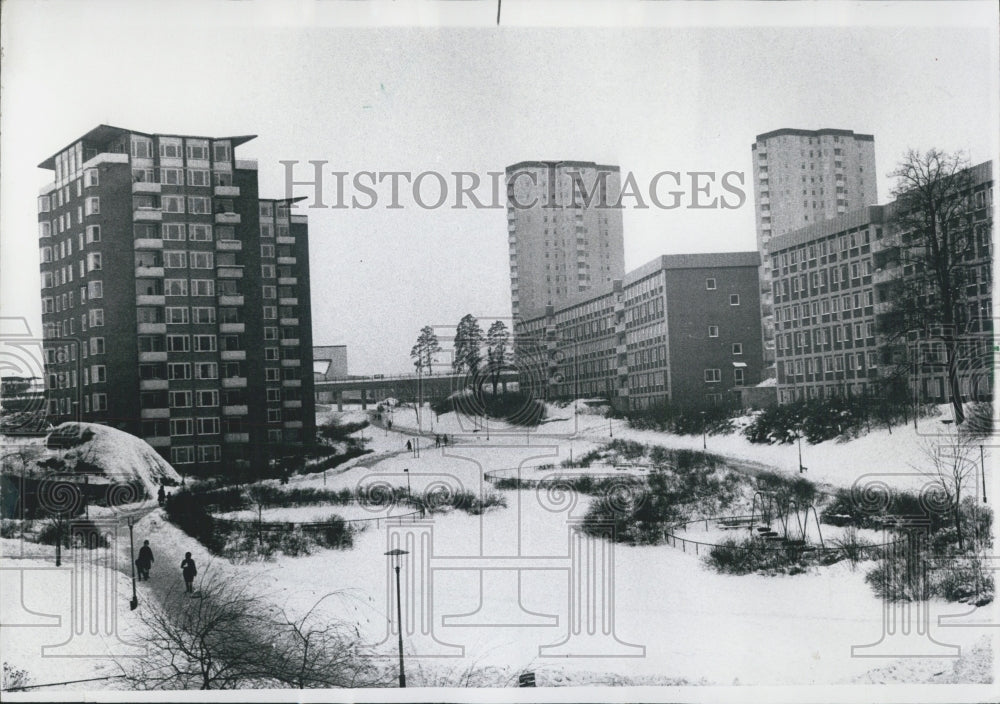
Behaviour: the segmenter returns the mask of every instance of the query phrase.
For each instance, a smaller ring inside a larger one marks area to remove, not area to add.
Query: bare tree
[[[363,645],[356,629],[342,621],[325,620],[317,614],[317,607],[328,598],[344,596],[343,592],[331,592],[322,597],[300,618],[292,618],[283,609],[275,624],[278,633],[272,644],[274,660],[272,672],[278,682],[297,689],[316,688],[349,688],[382,686],[394,680],[394,673],[374,667],[375,661]]]
[[[880,327],[889,340],[899,343],[912,331],[940,341],[945,349],[948,382],[956,423],[964,421],[963,396],[958,377],[960,324],[964,323],[967,303],[963,293],[973,267],[983,263],[975,261],[975,225],[973,220],[972,175],[968,162],[960,153],[950,154],[932,148],[925,154],[911,149],[890,176],[897,179],[893,194],[896,200],[891,217],[891,246],[885,250],[883,265],[902,266],[902,274],[883,290],[882,295],[893,303],[891,313],[881,318]]]
[[[964,544],[961,511],[961,503],[964,491],[970,483],[975,484],[977,466],[975,453],[977,446],[969,435],[957,428],[954,433],[931,440],[922,443],[922,462],[914,467],[927,477],[932,485],[941,495],[944,500],[940,503],[951,515],[952,522],[956,532],[959,549],[964,550]]]
[[[324,595],[302,618],[292,618],[283,611],[277,616],[265,597],[252,591],[245,582],[237,583],[214,576],[203,580],[199,590],[203,596],[194,599],[176,590],[168,591],[160,602],[150,598],[143,604],[140,617],[149,651],[146,657],[120,665],[127,680],[137,689],[195,689],[355,687],[379,686],[388,677],[374,666],[375,660],[367,658],[359,634],[343,622],[324,620],[317,611],[319,604],[332,594]]]

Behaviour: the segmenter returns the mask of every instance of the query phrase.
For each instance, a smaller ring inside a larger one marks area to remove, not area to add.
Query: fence
[[[237,529],[246,529],[267,532],[292,532],[298,529],[305,531],[321,531],[341,524],[330,522],[266,522],[259,520],[240,520],[213,518],[215,523],[225,527]],[[424,516],[424,509],[418,509],[411,512],[387,516],[380,516],[358,519],[343,519],[343,523],[348,526],[359,526],[363,528],[373,524],[378,528],[389,521],[415,521]]]
[[[752,528],[753,515],[743,515],[741,516],[722,516],[693,519],[669,526],[663,530],[663,539],[666,544],[676,548],[679,542],[682,550],[687,553],[690,548],[696,555],[700,555],[702,549],[719,548],[719,544],[695,540],[677,535],[680,530],[687,534],[688,526],[704,525],[704,530],[708,532],[710,523],[727,522],[736,524],[745,522],[747,529]],[[870,558],[878,557],[882,550],[900,544],[906,538],[900,538],[887,542],[869,545],[860,545],[856,548],[859,555],[867,553]],[[812,552],[820,554],[835,554],[843,551],[842,547],[816,547],[809,544],[808,549]],[[759,548],[739,544],[730,546],[734,549],[752,550]],[[786,545],[779,542],[775,542],[773,549],[789,549]]]

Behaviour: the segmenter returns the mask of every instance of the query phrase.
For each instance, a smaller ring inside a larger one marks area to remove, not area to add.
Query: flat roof
[[[622,287],[627,287],[662,270],[670,270],[739,267],[751,267],[755,269],[760,266],[760,254],[756,250],[748,251],[662,255],[626,273],[621,283]],[[615,290],[615,281],[596,286],[584,291],[575,293],[559,305],[553,305],[553,314],[586,304],[594,300],[608,295]],[[544,313],[524,319],[530,321],[546,317]]]
[[[756,141],[760,141],[779,136],[804,136],[808,137],[813,136],[843,136],[852,138],[863,141],[874,141],[874,136],[870,134],[855,133],[851,130],[832,128],[823,128],[816,130],[810,130],[795,128],[779,128],[779,129],[756,135]]]
[[[890,220],[896,207],[896,200],[887,204],[868,206],[841,214],[829,219],[817,222],[775,237],[770,240],[768,248],[770,254],[798,246],[869,224],[882,224]],[[969,167],[972,187],[976,187],[992,181],[992,159]]]
[[[563,167],[586,168],[619,172],[621,167],[614,165],[608,165],[585,161],[561,160],[563,161],[521,161],[506,167],[506,172],[510,172],[514,170],[529,168],[556,168]]]
[[[124,134],[137,134],[149,137],[175,137],[195,139],[204,139],[214,141],[229,140],[234,148],[255,138],[258,135],[251,135],[212,137],[200,135],[188,135],[161,133],[148,133],[137,130],[132,130],[104,124],[100,124],[83,135],[75,139],[39,164],[38,168],[54,170],[56,156],[80,141],[84,140],[100,142],[106,142]]]

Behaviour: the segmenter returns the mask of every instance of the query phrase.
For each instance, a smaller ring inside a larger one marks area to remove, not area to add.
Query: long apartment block
[[[235,158],[234,150],[254,136],[212,137],[150,134],[101,124],[38,165],[56,174],[37,199],[49,413],[53,422],[75,419],[112,425],[145,439],[177,467],[210,471],[266,461],[312,441],[315,430],[307,219],[291,212],[291,200],[259,198],[256,161]]]
[[[739,402],[741,390],[761,382],[762,366],[758,276],[759,256],[755,251],[661,256],[596,290],[581,293],[561,306],[549,306],[543,315],[522,322],[517,329],[519,367],[544,380],[546,393],[549,398],[607,397],[619,410],[641,409],[666,403],[692,408]]]
[[[769,270],[773,287],[778,401],[862,393],[877,381],[898,372],[902,358],[908,359],[909,384],[920,401],[945,402],[950,398],[943,344],[927,338],[926,331],[914,330],[905,343],[885,338],[896,297],[904,295],[903,284],[914,275],[914,264],[901,254],[902,248],[913,247],[912,233],[901,231],[894,216],[897,203],[862,208],[771,239]],[[964,285],[955,291],[957,334],[973,346],[991,343],[992,299],[992,162],[985,162],[971,168],[972,237],[960,268],[966,271]],[[976,360],[991,359],[991,352],[972,352],[959,370],[961,388],[966,397],[983,398],[992,393]]]

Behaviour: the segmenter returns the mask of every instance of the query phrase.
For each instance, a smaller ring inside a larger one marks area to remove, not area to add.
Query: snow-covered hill
[[[71,422],[62,424],[54,429],[46,440],[46,445],[53,446],[55,438],[72,437],[82,438],[83,442],[64,449],[49,449],[46,454],[48,458],[57,457],[65,461],[65,471],[72,472],[80,462],[88,463],[90,471],[99,470],[108,481],[120,483],[137,481],[142,483],[148,496],[155,496],[163,479],[169,484],[180,482],[181,478],[177,471],[145,441],[128,433],[104,425]],[[95,481],[95,477],[91,476],[90,481]]]

